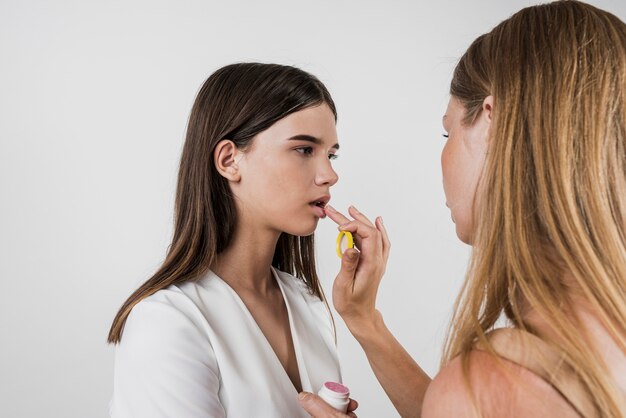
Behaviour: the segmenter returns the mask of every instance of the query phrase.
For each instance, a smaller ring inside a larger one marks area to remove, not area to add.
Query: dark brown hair
[[[213,152],[219,141],[226,139],[232,140],[240,150],[248,147],[255,136],[291,113],[324,103],[329,106],[336,118],[336,108],[328,91],[316,77],[295,67],[274,64],[240,63],[220,68],[208,78],[199,91],[191,112],[181,159],[176,192],[174,236],[162,266],[125,301],[115,317],[108,336],[108,343],[119,343],[127,316],[134,306],[143,299],[166,287],[198,278],[212,266],[218,254],[228,247],[237,221],[235,206],[228,182],[218,172],[213,161]],[[313,235],[301,237],[283,233],[278,240],[272,263],[276,268],[294,275],[304,282],[311,293],[325,300],[316,272]]]

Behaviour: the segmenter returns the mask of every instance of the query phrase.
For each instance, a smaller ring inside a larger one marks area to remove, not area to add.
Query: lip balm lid
[[[330,391],[332,395],[339,397],[345,397],[349,396],[349,389],[345,386],[341,384],[336,382],[331,382],[329,381],[324,383],[324,387]]]

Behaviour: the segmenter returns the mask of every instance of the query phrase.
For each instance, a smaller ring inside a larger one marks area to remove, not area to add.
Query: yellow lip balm
[[[336,241],[336,251],[339,258],[342,258],[343,254],[343,252],[341,246],[344,235],[345,236],[347,240],[347,248],[354,248],[354,242],[352,234],[348,231],[340,231]]]

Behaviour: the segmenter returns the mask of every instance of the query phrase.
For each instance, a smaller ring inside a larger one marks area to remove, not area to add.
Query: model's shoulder
[[[180,286],[174,285],[161,289],[139,301],[131,310],[125,322],[122,340],[137,339],[169,339],[174,334],[198,334],[205,321],[204,316],[199,308],[197,302],[184,290],[186,283]]]
[[[183,290],[187,283],[171,285],[141,299],[133,308],[130,314],[136,316],[148,315],[155,311],[166,311],[177,310],[189,304],[189,298],[185,291]]]
[[[140,338],[157,337],[168,338],[169,332],[180,332],[185,329],[190,328],[199,328],[197,317],[201,317],[195,304],[184,293],[170,289],[163,289],[139,301],[131,310],[125,322],[123,333],[123,340],[128,340],[128,335],[133,335]]]
[[[139,308],[138,311],[145,307],[149,309],[158,306],[164,307],[167,306],[184,310],[189,309],[195,310],[199,304],[199,300],[205,298],[209,295],[222,292],[225,286],[222,280],[209,270],[197,278],[176,283],[171,284],[164,288],[159,290],[143,299],[136,305],[134,309]]]
[[[442,368],[429,387],[425,396],[422,413],[423,418],[466,418],[474,417],[474,411],[478,408],[484,417],[526,417],[543,415],[546,411],[559,412],[553,416],[574,417],[578,416],[556,390],[547,382],[532,372],[516,364],[481,350],[473,350],[463,358],[457,356],[447,365]]]

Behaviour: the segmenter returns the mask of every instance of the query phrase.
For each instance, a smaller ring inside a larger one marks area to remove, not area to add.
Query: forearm
[[[396,339],[386,326],[381,315],[378,311],[376,320],[371,323],[349,327],[352,333],[364,350],[374,373],[388,396],[399,413],[403,417],[420,417],[423,400],[427,388],[431,380]]]

